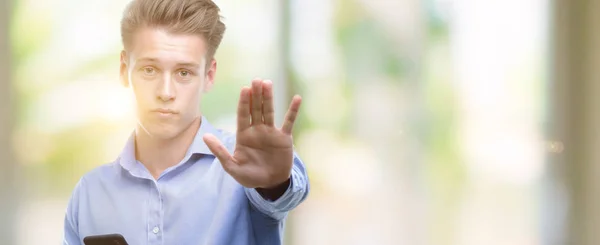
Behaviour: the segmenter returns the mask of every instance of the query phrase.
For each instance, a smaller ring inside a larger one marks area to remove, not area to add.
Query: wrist
[[[291,183],[291,178],[288,178],[287,180],[279,184],[270,187],[262,188],[256,188],[257,192],[266,199],[271,200],[276,200],[280,197],[286,192],[289,187]]]

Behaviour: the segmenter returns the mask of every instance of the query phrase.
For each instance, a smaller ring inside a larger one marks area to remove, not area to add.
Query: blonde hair
[[[129,51],[131,38],[136,31],[144,27],[162,28],[169,32],[176,34],[190,34],[202,36],[206,42],[207,46],[207,59],[210,61],[213,57],[223,37],[226,28],[221,19],[219,7],[211,0],[134,0],[129,3],[124,12],[121,22],[121,35],[124,49]]]

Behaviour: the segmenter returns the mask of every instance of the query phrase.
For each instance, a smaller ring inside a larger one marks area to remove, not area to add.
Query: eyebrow
[[[182,63],[177,63],[177,66],[179,66],[191,68],[198,68],[201,66],[197,63],[195,62],[184,62]],[[145,58],[141,58],[136,61],[137,63],[142,62],[158,62],[158,59],[149,57],[143,57]]]
[[[193,63],[178,63],[177,65],[179,66],[191,68],[199,68],[200,66],[199,64],[195,63],[191,62]]]

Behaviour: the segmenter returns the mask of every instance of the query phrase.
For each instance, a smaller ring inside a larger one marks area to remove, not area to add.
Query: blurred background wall
[[[238,90],[256,76],[275,80],[277,113],[280,120],[293,94],[300,93],[304,99],[294,138],[299,152],[307,164],[313,190],[305,203],[291,213],[286,230],[286,244],[430,244],[434,245],[559,244],[596,244],[600,238],[595,228],[600,226],[600,168],[594,164],[600,160],[596,146],[600,138],[599,90],[600,34],[599,0],[217,0],[228,29],[217,55],[219,66],[215,88],[204,98],[202,111],[216,126],[234,131]],[[82,174],[117,157],[134,123],[130,92],[118,84],[120,42],[119,23],[126,0],[85,1],[67,0],[3,0],[0,9],[0,205],[0,244],[53,244],[61,242],[64,211],[73,187]]]

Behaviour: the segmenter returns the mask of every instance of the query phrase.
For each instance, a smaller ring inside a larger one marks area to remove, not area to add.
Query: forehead
[[[207,47],[203,38],[199,35],[183,34],[175,34],[159,28],[142,28],[134,33],[130,45],[130,57],[133,61],[141,59],[151,59],[163,63],[197,63],[201,65],[205,64],[205,59],[207,51]]]

